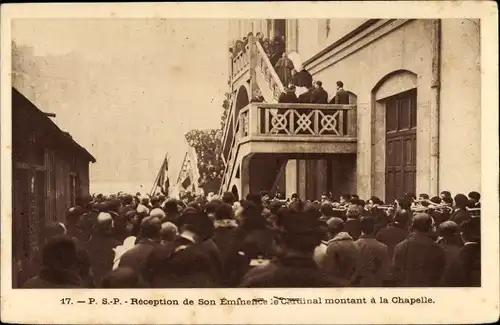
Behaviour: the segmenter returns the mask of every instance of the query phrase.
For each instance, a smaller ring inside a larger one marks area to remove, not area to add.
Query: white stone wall
[[[440,190],[449,190],[453,193],[459,192],[480,191],[481,165],[481,90],[479,21],[473,21],[466,19],[448,19],[442,21],[442,59],[441,72],[442,76],[441,85],[440,136]]]
[[[385,154],[377,144],[381,139],[376,136],[378,130],[384,130],[384,123],[376,123],[375,114],[377,103],[374,99],[376,89],[391,92],[391,88],[407,88],[406,80],[396,77],[392,79],[391,84],[379,85],[385,77],[399,70],[405,70],[417,75],[417,193],[424,192],[429,193],[431,188],[430,151],[431,108],[433,104],[433,92],[431,87],[432,67],[432,20],[415,20],[404,23],[397,21],[378,28],[339,50],[336,50],[306,67],[313,75],[314,79],[322,81],[331,98],[334,94],[336,80],[343,80],[346,89],[357,95],[358,107],[358,135],[357,184],[358,194],[364,198],[374,194],[384,198],[385,186]],[[478,189],[480,180],[480,90],[474,86],[479,84],[479,68],[476,63],[479,51],[477,32],[477,25],[469,21],[447,20],[442,24],[442,51],[443,59],[440,122],[440,144],[439,189],[448,189],[453,192]],[[301,39],[315,30],[313,22],[299,20],[299,52],[303,57],[312,55],[313,42],[319,42],[313,38]],[[463,149],[457,149],[456,144],[460,144]]]

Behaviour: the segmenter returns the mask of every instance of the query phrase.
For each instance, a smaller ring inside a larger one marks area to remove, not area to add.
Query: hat
[[[340,218],[336,217],[333,217],[327,220],[327,225],[328,231],[333,232],[338,232],[342,230],[344,225],[344,221]]]
[[[161,219],[165,217],[166,215],[164,211],[162,209],[158,208],[155,208],[151,210],[149,214],[151,217],[155,217]]]

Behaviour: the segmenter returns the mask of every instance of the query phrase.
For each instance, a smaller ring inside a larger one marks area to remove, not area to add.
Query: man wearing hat
[[[443,277],[443,285],[447,286],[470,287],[481,287],[481,241],[480,222],[480,218],[473,218],[460,224],[460,234],[464,243],[464,245],[456,257],[452,260],[447,268]]]
[[[278,103],[297,103],[298,101],[296,94],[295,95],[296,88],[293,84],[289,84],[288,87],[285,88],[285,92],[282,92],[279,97],[278,99]],[[282,114],[283,112],[278,111],[278,113]]]
[[[147,257],[159,243],[161,226],[160,218],[154,216],[150,216],[143,219],[140,226],[140,230],[137,243],[134,247],[123,254],[120,260],[119,267],[130,267],[135,271],[142,274]]]
[[[380,287],[386,284],[390,277],[390,258],[388,252],[387,246],[376,240],[374,236],[376,221],[374,217],[370,216],[363,216],[360,220],[361,235],[359,239],[354,242],[359,252],[359,285],[363,287]]]
[[[411,233],[409,237],[395,247],[393,260],[393,276],[395,285],[402,287],[433,287],[440,284],[445,265],[445,254],[443,248],[433,241],[431,237],[432,226],[433,222],[431,217],[425,213],[419,213],[412,218]]]
[[[282,253],[277,258],[267,265],[254,268],[247,273],[244,278],[241,285],[243,287],[336,287],[340,284],[327,275],[320,271],[313,259],[313,253],[316,247],[320,244],[322,236],[320,229],[319,215],[318,211],[309,204],[299,201],[281,210],[278,225],[281,239],[282,249]]]
[[[85,245],[90,257],[92,269],[93,270],[94,282],[99,287],[103,276],[112,270],[114,259],[114,249],[121,243],[113,237],[113,217],[108,213],[102,212],[97,216],[95,232],[90,239]]]
[[[376,239],[388,247],[388,254],[392,259],[394,249],[397,245],[408,237],[409,233],[408,229],[411,217],[409,210],[400,210],[396,212],[392,221],[387,227],[380,229],[376,236]]]
[[[335,278],[345,286],[353,285],[358,275],[358,269],[359,255],[353,239],[348,233],[344,231],[344,223],[342,219],[334,217],[327,221],[327,226],[330,239],[327,244],[325,255],[321,263],[322,270],[327,274]]]
[[[186,208],[179,220],[180,228],[180,235],[172,242],[155,248],[148,257],[143,275],[145,280],[154,288],[171,288],[216,287],[218,279],[217,267],[212,260],[203,243],[212,236],[213,230],[213,224],[206,214],[198,211],[192,208]]]
[[[311,97],[311,103],[323,104],[327,104],[328,102],[328,94],[324,89],[322,86],[322,82],[317,80],[314,84],[315,89],[312,94]]]
[[[66,213],[66,224],[65,226],[67,230],[67,234],[72,237],[73,237],[82,242],[89,240],[85,233],[80,226],[80,220],[82,215],[84,211],[80,206],[75,206],[68,209]]]

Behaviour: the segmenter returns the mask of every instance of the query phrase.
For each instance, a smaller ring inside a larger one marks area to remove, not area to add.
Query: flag
[[[168,171],[168,158],[166,157],[161,167],[160,172],[157,183],[157,187],[160,187],[162,193],[167,196],[170,184],[169,180]]]
[[[187,189],[191,184],[191,180],[190,176],[187,176],[183,182],[181,183],[183,184],[181,184],[184,189]]]

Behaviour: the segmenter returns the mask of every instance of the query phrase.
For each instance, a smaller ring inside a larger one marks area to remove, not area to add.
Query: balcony
[[[326,160],[340,160],[342,156],[351,156],[347,167],[352,168],[352,157],[357,151],[357,140],[356,105],[302,104],[290,104],[278,103],[278,98],[285,88],[257,39],[250,37],[245,49],[232,58],[230,64],[231,73],[230,88],[232,95],[231,104],[223,134],[222,153],[225,164],[225,171],[221,191],[234,190],[240,194],[248,193],[251,189],[255,190],[264,188],[268,190],[276,183],[283,181],[284,170],[288,161],[309,159]],[[261,95],[265,102],[261,103],[248,103],[257,95]],[[288,175],[293,175],[293,161],[289,167]]]
[[[237,174],[236,167],[241,164],[242,158],[255,153],[268,153],[284,155],[291,159],[299,159],[302,155],[341,154],[356,154],[356,134],[357,130],[356,117],[356,105],[302,104],[284,104],[250,103],[239,112],[234,134],[227,159],[225,177],[222,184],[226,184]]]
[[[238,144],[249,143],[257,148],[259,152],[288,152],[292,153],[299,152],[307,153],[312,152],[347,153],[356,152],[356,112],[355,105],[294,104],[283,104],[251,103],[239,113]],[[332,145],[327,147],[318,147],[318,144],[325,144],[325,142]]]

